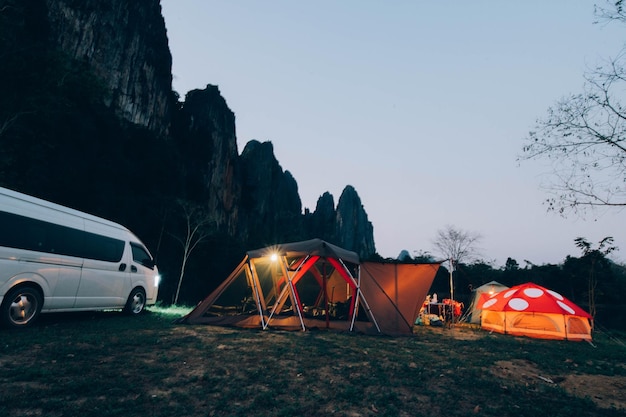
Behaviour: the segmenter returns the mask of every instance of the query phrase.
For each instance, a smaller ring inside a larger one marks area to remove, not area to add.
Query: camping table
[[[427,304],[427,313],[430,314],[435,314],[439,316],[443,317],[443,308],[444,304],[442,303],[431,303]],[[433,307],[435,307],[434,311],[433,312]]]

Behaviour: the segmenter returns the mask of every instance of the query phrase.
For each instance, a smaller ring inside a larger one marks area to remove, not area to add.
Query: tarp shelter
[[[487,298],[499,292],[509,288],[509,287],[502,284],[496,281],[491,281],[472,290],[472,296],[471,301],[464,315],[461,320],[473,324],[480,325],[482,311],[480,307]]]
[[[500,292],[488,298],[481,304],[482,314],[481,327],[486,330],[490,330],[506,334],[548,339],[583,340],[591,340],[591,316],[575,304],[558,293],[532,283],[525,283]]]
[[[357,254],[319,239],[312,239],[307,241],[281,244],[247,252],[244,258],[225,281],[191,311],[181,322],[233,326],[248,328],[303,330],[314,328],[326,328],[388,334],[410,334],[421,305],[429,290],[440,263],[416,264],[365,262],[361,263]]]

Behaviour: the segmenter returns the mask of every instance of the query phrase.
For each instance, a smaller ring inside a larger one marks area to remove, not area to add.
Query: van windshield
[[[130,243],[132,251],[133,261],[138,263],[148,268],[153,269],[155,265],[154,261],[146,249],[141,245],[137,243],[131,242]]]

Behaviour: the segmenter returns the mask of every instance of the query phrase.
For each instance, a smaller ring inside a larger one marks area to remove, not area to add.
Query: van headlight
[[[160,283],[161,279],[161,275],[158,274],[154,276],[154,287],[158,287]]]

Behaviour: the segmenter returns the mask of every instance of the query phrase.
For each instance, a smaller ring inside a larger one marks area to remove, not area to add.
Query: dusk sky
[[[235,115],[239,153],[249,140],[272,141],[277,161],[296,178],[303,207],[314,210],[318,198],[328,190],[337,202],[345,185],[353,185],[372,223],[377,251],[384,257],[397,257],[401,250],[436,253],[432,242],[438,231],[448,225],[481,235],[481,258],[500,268],[509,256],[525,267],[527,260],[535,264],[561,263],[567,255],[581,256],[573,241],[579,235],[595,243],[610,235],[620,249],[611,258],[623,263],[626,258],[626,210],[590,213],[583,219],[572,214],[567,219],[546,211],[544,200],[550,196],[540,186],[548,180],[549,166],[542,161],[517,163],[529,131],[559,99],[582,91],[585,73],[619,53],[626,39],[626,27],[617,24],[594,24],[594,1],[577,0],[481,1],[428,2],[415,0],[265,1],[161,0],[173,61],[173,88],[183,97],[190,90],[216,84]]]

